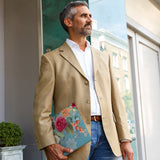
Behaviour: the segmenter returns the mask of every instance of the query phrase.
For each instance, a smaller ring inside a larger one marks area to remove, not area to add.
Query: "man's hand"
[[[134,160],[133,159],[133,152],[130,142],[126,141],[128,142],[121,142],[121,146],[120,144],[122,154],[123,160],[127,160],[126,158],[127,156],[128,160]]]
[[[47,160],[67,160],[68,158],[68,157],[63,155],[63,152],[71,153],[74,151],[72,149],[66,148],[58,144],[52,144],[54,145],[47,146],[44,150],[47,157]]]

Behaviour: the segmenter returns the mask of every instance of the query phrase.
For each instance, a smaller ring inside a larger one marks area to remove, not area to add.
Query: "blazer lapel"
[[[59,52],[62,57],[66,60],[75,68],[81,73],[81,75],[87,79],[78,61],[76,57],[71,49],[67,44],[66,42],[62,45],[63,46],[59,48]]]

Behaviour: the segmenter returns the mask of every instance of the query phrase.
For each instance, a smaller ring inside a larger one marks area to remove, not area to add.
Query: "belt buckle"
[[[94,116],[94,121],[97,122],[96,116]]]

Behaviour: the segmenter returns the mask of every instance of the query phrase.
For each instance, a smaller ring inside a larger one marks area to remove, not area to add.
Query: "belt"
[[[95,116],[91,116],[91,120],[97,122],[98,121],[102,121],[101,116],[99,116],[93,115]]]

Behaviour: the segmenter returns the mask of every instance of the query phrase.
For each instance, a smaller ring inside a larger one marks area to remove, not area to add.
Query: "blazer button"
[[[87,120],[87,124],[90,124],[90,121],[92,120],[88,119]]]
[[[87,103],[90,104],[90,100],[87,100]]]
[[[85,85],[88,85],[88,81],[85,81]]]

